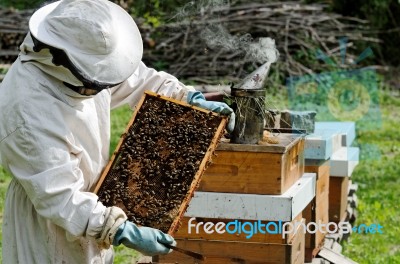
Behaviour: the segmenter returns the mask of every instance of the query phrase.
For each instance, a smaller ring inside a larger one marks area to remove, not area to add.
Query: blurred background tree
[[[368,20],[375,31],[378,38],[383,42],[373,47],[377,54],[379,59],[379,63],[383,64],[396,66],[400,65],[400,30],[400,4],[399,0],[307,0],[303,1],[307,3],[321,3],[329,5],[331,11],[346,16]],[[148,1],[140,0],[114,0],[133,14],[138,17],[142,17],[150,24],[155,26],[169,19],[169,14],[175,13],[178,8],[182,8],[189,1],[181,0],[152,0]],[[253,3],[258,1],[240,0],[232,0],[231,4],[246,3]],[[359,47],[360,51],[366,47]]]
[[[345,16],[353,17],[368,20],[373,28],[376,30],[377,37],[382,40],[382,43],[375,45],[374,50],[377,50],[380,59],[380,63],[395,66],[400,66],[400,51],[398,47],[400,47],[400,20],[398,19],[400,16],[400,0],[317,0],[306,0],[305,3],[325,3],[329,5],[332,12],[335,12]]]
[[[0,7],[9,7],[21,10],[26,9],[37,8],[39,7],[47,1],[41,0],[1,0],[0,5]]]
[[[382,39],[382,43],[373,47],[377,54],[379,59],[379,63],[388,65],[397,66],[400,64],[400,51],[398,48],[400,45],[400,20],[397,19],[400,17],[400,0],[302,0],[306,3],[318,3],[327,4],[331,11],[339,14],[368,20],[373,28],[376,32],[378,38]],[[170,20],[176,12],[186,4],[188,4],[188,0],[111,0],[121,6],[135,17],[142,18],[146,24],[156,27],[165,22]],[[0,6],[18,9],[35,9],[48,2],[43,0],[1,0]],[[230,0],[231,4],[246,3],[254,3],[258,1],[240,0]],[[366,47],[360,47],[361,50]],[[275,2],[270,0],[269,2]]]

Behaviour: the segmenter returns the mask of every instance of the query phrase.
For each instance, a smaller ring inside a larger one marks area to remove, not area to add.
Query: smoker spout
[[[232,87],[232,89],[249,90],[260,90],[265,88],[265,86],[269,71],[271,64],[271,62],[267,62],[248,75],[240,82]]]

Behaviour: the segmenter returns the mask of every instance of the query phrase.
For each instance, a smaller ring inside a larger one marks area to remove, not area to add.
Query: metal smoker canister
[[[265,111],[265,94],[266,96],[265,84],[271,63],[267,62],[253,72],[244,78],[242,82],[231,88],[231,95],[236,103],[236,107],[235,112],[236,116],[235,121],[235,127],[231,138],[231,142],[241,144],[256,144],[263,138]]]
[[[231,140],[233,143],[244,144],[257,144],[261,139],[262,141],[264,126],[264,108],[259,106],[259,102],[263,102],[265,95],[265,90],[244,90],[236,89],[232,88],[231,93],[232,96],[236,97],[235,101],[246,101],[242,104],[246,106],[236,109],[235,127],[232,136]]]

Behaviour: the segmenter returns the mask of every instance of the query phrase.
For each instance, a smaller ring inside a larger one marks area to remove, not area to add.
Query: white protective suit
[[[105,90],[92,97],[83,96],[66,87],[62,82],[79,83],[67,69],[52,64],[49,52],[45,49],[38,53],[32,51],[33,43],[29,33],[21,46],[20,56],[12,66],[0,86],[0,164],[11,173],[13,177],[7,193],[3,224],[3,263],[113,263],[113,247],[106,249],[101,246],[100,238],[106,227],[105,223],[126,220],[125,215],[111,213],[110,208],[106,208],[90,190],[96,183],[109,158],[110,122],[110,109],[128,103],[132,108],[136,105],[146,89],[168,96],[183,100],[189,89],[171,75],[148,68],[142,63],[131,77],[117,87]]]

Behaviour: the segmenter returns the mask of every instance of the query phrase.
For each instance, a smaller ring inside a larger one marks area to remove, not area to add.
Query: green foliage
[[[9,184],[11,180],[11,176],[1,167],[0,168],[0,224],[2,223],[4,207],[5,198],[7,189]],[[0,232],[0,263],[2,263],[2,248],[1,250],[2,242],[2,232]]]
[[[355,224],[358,225],[364,223],[368,224],[375,223],[380,223],[383,227],[383,234],[376,235],[364,234],[352,234],[349,239],[344,245],[344,254],[349,257],[358,262],[371,264],[380,263],[400,263],[400,242],[398,236],[400,233],[400,228],[398,224],[400,220],[399,212],[400,208],[398,201],[398,191],[400,187],[400,179],[398,176],[400,172],[400,135],[397,128],[400,121],[400,99],[393,96],[387,91],[381,95],[381,104],[383,116],[383,123],[382,128],[374,131],[360,131],[357,133],[358,143],[376,145],[380,154],[381,159],[366,159],[362,160],[352,175],[353,181],[358,183],[360,187],[357,193],[360,202],[358,208],[358,217]],[[365,150],[361,149],[361,156],[369,156]]]
[[[0,74],[4,74],[5,76],[6,72],[7,74],[8,68],[4,68],[0,66]]]
[[[305,0],[306,3],[326,3],[330,4],[330,9],[334,12],[347,16],[355,17],[368,20],[371,27],[375,30],[380,32],[375,36],[382,40],[382,43],[373,45],[374,50],[377,50],[381,60],[386,64],[395,65],[400,65],[400,52],[398,48],[400,45],[400,22],[398,19],[400,16],[400,0],[354,0],[350,1],[346,0]],[[357,47],[361,50],[366,47]]]
[[[117,264],[131,264],[136,263],[136,262],[140,255],[141,254],[132,249],[126,247],[122,245],[121,245],[117,247],[114,247],[115,253],[114,263]]]
[[[120,107],[111,111],[111,130],[110,151],[110,156],[114,152],[122,134],[125,130],[125,128],[129,121],[132,115],[132,111],[128,105],[122,107]]]
[[[167,20],[171,19],[177,11],[178,8],[183,6],[188,2],[181,0],[151,0],[147,1],[141,0],[139,1],[135,1],[135,3],[130,5],[130,11],[133,16],[138,17],[144,18],[146,23],[155,27],[156,27],[163,23]]]
[[[26,9],[32,9],[40,7],[40,6],[47,1],[44,0],[2,0],[0,4],[0,6],[7,7],[13,7],[13,8],[21,10]]]
[[[366,19],[370,22],[372,27],[383,32],[377,36],[384,42],[377,46],[383,59],[393,65],[398,65],[400,62],[400,52],[398,48],[400,45],[400,31],[396,31],[390,32],[390,30],[400,27],[400,23],[398,19],[400,16],[400,2],[397,0],[356,0],[352,1],[340,0],[335,0],[333,6],[333,10],[342,14]]]

